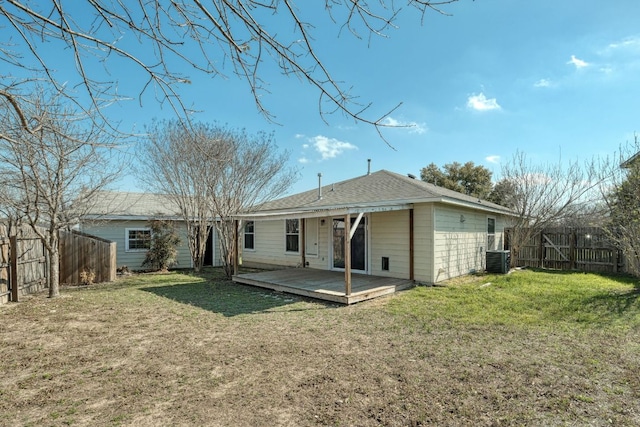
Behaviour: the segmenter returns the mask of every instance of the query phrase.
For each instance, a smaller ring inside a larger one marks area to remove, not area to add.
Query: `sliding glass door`
[[[367,271],[366,258],[366,218],[363,216],[355,232],[351,241],[351,269],[359,271]],[[338,269],[345,269],[345,246],[344,242],[345,230],[345,222],[344,218],[333,218],[333,268]],[[351,228],[355,225],[356,218],[351,218]]]

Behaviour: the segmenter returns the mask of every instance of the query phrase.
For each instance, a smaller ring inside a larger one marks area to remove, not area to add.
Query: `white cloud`
[[[571,59],[567,63],[567,64],[571,64],[575,66],[577,70],[578,69],[584,68],[590,65],[590,64],[585,61],[578,58],[574,55],[571,55]]]
[[[550,80],[546,79],[543,78],[534,83],[534,87],[539,88],[543,88],[550,87],[552,86],[552,82]]]
[[[309,161],[306,157],[302,157],[298,159],[298,162],[302,164],[306,164],[310,162]]]
[[[630,37],[626,38],[619,42],[612,43],[608,45],[608,50],[635,50],[640,49],[640,36]]]
[[[402,128],[406,128],[410,133],[419,134],[423,134],[427,132],[428,128],[425,123],[418,123],[414,121],[410,121],[406,122],[387,116],[381,123],[385,126]]]
[[[305,137],[305,135],[303,134],[295,134],[295,136],[293,136],[297,139],[300,139]]]
[[[498,155],[490,155],[485,158],[486,161],[490,163],[498,164],[500,161],[500,156]]]
[[[343,153],[344,151],[357,149],[358,147],[348,142],[340,141],[334,138],[330,138],[320,135],[313,137],[308,141],[312,142],[315,149],[321,156],[322,160],[334,158]]]
[[[474,94],[469,96],[467,102],[467,107],[477,111],[481,111],[500,110],[502,106],[500,106],[495,98],[487,99],[483,92],[479,94]]]
[[[304,144],[303,143],[302,148],[305,149],[309,148],[309,144]]]

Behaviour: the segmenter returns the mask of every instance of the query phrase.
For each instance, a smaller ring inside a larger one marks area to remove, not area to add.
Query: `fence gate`
[[[580,227],[574,228],[561,227],[557,228],[550,228],[534,233],[528,242],[522,242],[518,253],[512,253],[517,265],[538,268],[544,268],[564,270],[576,270],[598,272],[619,272],[624,271],[624,258],[621,252],[611,242],[603,229],[596,227]]]
[[[10,265],[11,271],[10,275],[11,297],[11,301],[18,301],[20,296],[40,291],[48,286],[48,273],[46,252],[43,244],[39,237],[26,237],[10,236]]]

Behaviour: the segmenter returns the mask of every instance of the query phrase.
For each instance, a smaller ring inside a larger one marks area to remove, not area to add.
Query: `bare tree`
[[[0,61],[4,64],[0,77],[0,96],[8,100],[18,116],[27,117],[18,99],[13,96],[13,89],[26,81],[17,76],[27,75],[26,79],[44,79],[85,109],[100,110],[106,105],[124,97],[119,91],[119,82],[135,75],[144,78],[137,95],[141,101],[147,91],[155,95],[159,102],[167,103],[185,118],[189,112],[181,93],[181,86],[190,83],[191,78],[184,70],[212,76],[234,74],[245,80],[259,110],[268,118],[273,118],[261,101],[268,91],[268,83],[262,78],[263,68],[276,65],[284,75],[297,77],[318,89],[320,115],[339,111],[356,120],[374,125],[378,129],[386,124],[383,117],[368,116],[368,105],[358,103],[345,84],[337,82],[316,49],[314,17],[327,13],[336,26],[336,32],[344,30],[359,38],[386,36],[405,5],[423,16],[429,10],[444,13],[441,7],[459,0],[381,0],[376,2],[353,0],[327,0],[319,4],[289,0],[214,0],[136,1],[92,0],[66,3],[61,1],[5,0],[0,3],[0,24],[5,42],[0,45]],[[51,50],[67,64],[76,64],[73,75],[60,73],[50,54]],[[28,120],[23,120],[23,126],[29,127]]]
[[[143,155],[143,168],[138,175],[152,191],[164,194],[177,205],[186,224],[190,250],[196,271],[201,269],[207,238],[212,227],[216,228],[221,248],[221,257],[226,273],[230,278],[232,273],[235,235],[233,216],[240,212],[248,211],[258,204],[274,198],[284,193],[296,178],[296,172],[286,167],[288,153],[279,153],[272,135],[263,133],[252,135],[243,130],[237,130],[223,126],[195,123],[187,128],[175,120],[155,123],[150,129],[150,138]]]
[[[148,129],[149,139],[144,143],[141,158],[141,165],[138,175],[140,180],[152,191],[163,194],[178,207],[186,226],[189,247],[195,270],[200,271],[203,264],[207,239],[213,227],[214,215],[211,204],[211,182],[217,179],[218,165],[227,158],[227,147],[224,141],[219,138],[219,129],[206,124],[196,123],[187,128],[176,120],[170,121],[154,122]]]
[[[2,192],[2,205],[12,212],[16,218],[30,226],[41,240],[49,255],[49,297],[59,296],[59,230],[71,227],[77,223],[78,218],[91,204],[96,193],[116,178],[119,168],[112,158],[115,146],[85,114],[79,114],[64,105],[64,101],[56,94],[50,96],[42,90],[20,101],[23,116],[0,100],[0,171],[9,189]]]
[[[286,167],[289,156],[288,152],[279,153],[272,135],[264,133],[249,135],[243,130],[225,130],[223,138],[228,148],[227,155],[219,166],[217,179],[211,181],[211,188],[213,211],[218,219],[216,226],[220,242],[224,269],[228,278],[232,275],[236,240],[235,235],[240,231],[235,225],[234,216],[241,212],[250,212],[258,205],[278,197],[285,193],[297,178],[297,171]]]
[[[513,251],[517,254],[521,246],[546,227],[563,223],[569,220],[573,221],[600,199],[599,187],[608,177],[599,163],[592,161],[582,164],[576,161],[563,165],[561,158],[557,163],[536,165],[530,162],[524,153],[518,151],[510,161],[502,166],[502,181],[498,183],[503,191],[500,197],[503,205],[513,210],[515,215],[510,218],[508,225],[511,229],[510,242]]]
[[[627,272],[636,276],[640,276],[640,142],[636,136],[633,144],[629,144],[626,149],[621,149],[620,161],[616,163],[620,165],[612,176],[612,180],[602,187],[602,194],[609,210],[609,220],[605,228],[610,238],[624,254]]]

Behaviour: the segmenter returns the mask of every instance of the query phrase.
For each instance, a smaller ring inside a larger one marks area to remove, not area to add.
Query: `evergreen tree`
[[[488,169],[481,165],[476,165],[470,161],[463,164],[456,162],[445,164],[442,170],[436,165],[432,163],[421,169],[421,179],[426,182],[465,194],[484,199],[486,199],[492,190],[492,173]]]
[[[143,267],[148,267],[157,270],[166,270],[177,263],[177,256],[178,252],[176,247],[180,244],[181,240],[176,231],[173,221],[158,219],[150,220],[151,238],[150,247],[142,264]]]

